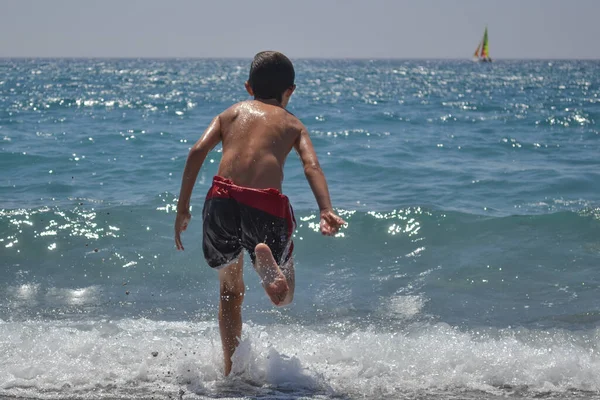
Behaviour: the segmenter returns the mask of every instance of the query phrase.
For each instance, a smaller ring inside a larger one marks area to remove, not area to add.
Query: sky
[[[250,58],[260,50],[278,50],[293,58],[435,58],[466,59],[471,58],[487,24],[489,30],[491,58],[499,59],[569,59],[573,58],[600,59],[600,0],[267,0],[0,0],[0,57],[147,57]]]

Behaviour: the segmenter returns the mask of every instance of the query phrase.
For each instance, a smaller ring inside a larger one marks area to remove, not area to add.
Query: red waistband
[[[284,195],[278,190],[274,188],[262,189],[251,188],[240,186],[235,184],[229,179],[218,176],[214,176],[212,185],[207,194],[207,199],[214,198],[231,198],[242,204],[255,208],[281,218],[289,218],[291,211],[288,197]]]

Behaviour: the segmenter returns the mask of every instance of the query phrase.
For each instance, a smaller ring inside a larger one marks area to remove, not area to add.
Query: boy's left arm
[[[177,208],[177,214],[175,224],[175,242],[178,250],[184,250],[180,237],[182,232],[186,230],[191,216],[189,210],[189,206],[192,192],[200,169],[208,154],[221,140],[221,131],[220,116],[216,116],[201,137],[194,145],[189,152],[183,174],[181,188]]]

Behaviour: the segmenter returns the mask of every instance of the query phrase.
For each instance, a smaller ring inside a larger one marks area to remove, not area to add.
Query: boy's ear
[[[250,96],[254,96],[254,94],[252,88],[247,80],[245,83],[245,87]]]
[[[296,89],[296,85],[294,83],[293,85],[289,87],[286,91],[286,93],[288,96],[288,97],[292,95],[292,94],[295,90]]]

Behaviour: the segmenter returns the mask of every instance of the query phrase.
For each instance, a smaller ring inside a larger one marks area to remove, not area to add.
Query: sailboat
[[[491,62],[492,60],[489,55],[488,32],[488,31],[486,26],[483,37],[477,47],[473,56],[473,61],[484,62]]]

